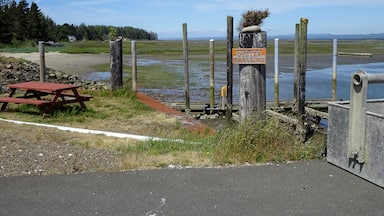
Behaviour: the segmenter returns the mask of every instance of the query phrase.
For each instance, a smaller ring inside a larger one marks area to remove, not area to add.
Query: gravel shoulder
[[[81,134],[60,131],[55,129],[39,127],[27,125],[21,125],[0,121],[0,138],[1,142],[0,149],[0,176],[42,175],[57,174],[69,174],[85,172],[106,171],[116,169],[119,165],[119,161],[116,152],[72,145],[71,143],[77,139]]]

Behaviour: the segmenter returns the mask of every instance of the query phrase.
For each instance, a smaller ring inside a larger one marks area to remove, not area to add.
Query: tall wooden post
[[[131,41],[131,45],[132,61],[132,91],[137,92],[137,58],[136,45],[136,41],[132,40],[134,41]]]
[[[294,53],[294,72],[293,91],[293,112],[296,113],[298,112],[298,102],[299,98],[298,93],[298,89],[299,83],[298,85],[299,69],[299,50],[300,24],[296,24],[295,27],[295,34]]]
[[[298,110],[297,117],[299,126],[303,129],[305,129],[304,125],[305,115],[305,107],[306,85],[306,71],[307,49],[307,31],[308,19],[304,18],[301,18],[300,23],[300,36],[299,51],[300,49],[299,56],[299,93]]]
[[[40,41],[38,42],[39,46],[40,63],[40,80],[41,82],[45,82],[46,81],[45,78],[46,73],[45,58],[45,43],[44,41]]]
[[[227,121],[232,119],[233,96],[233,69],[232,58],[233,38],[233,17],[231,16],[227,16],[227,100],[226,117]]]
[[[110,60],[111,80],[111,86],[113,90],[115,90],[122,87],[123,85],[123,81],[122,62],[123,64],[122,55],[122,37],[119,37],[118,39],[114,41],[110,41]]]
[[[337,54],[338,56],[337,49],[337,39],[334,39],[333,42],[333,67],[332,84],[332,98],[333,100],[337,100],[337,96],[336,92],[337,84],[336,77],[337,79]]]
[[[190,97],[189,78],[189,67],[188,62],[189,64],[188,57],[188,46],[187,27],[187,23],[183,23],[182,28],[183,26],[183,47],[184,65],[184,71],[185,89],[185,112],[188,113],[191,111],[190,104]]]
[[[215,65],[214,56],[214,39],[211,39],[210,42],[210,111],[211,115],[213,112],[215,101],[215,97],[214,80],[214,74],[215,70],[214,63]]]
[[[240,116],[240,122],[243,123],[247,119],[254,116],[256,120],[260,120],[264,119],[266,104],[266,64],[239,64],[240,76],[240,92],[239,96]],[[267,44],[267,36],[266,32],[262,31],[256,32],[241,32],[239,36],[239,48],[266,48]]]

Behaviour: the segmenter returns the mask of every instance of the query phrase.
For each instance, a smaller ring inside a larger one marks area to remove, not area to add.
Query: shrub
[[[239,30],[243,29],[245,27],[255,25],[260,25],[263,23],[264,19],[270,16],[270,13],[268,9],[263,9],[265,10],[249,10],[243,13],[239,24]]]

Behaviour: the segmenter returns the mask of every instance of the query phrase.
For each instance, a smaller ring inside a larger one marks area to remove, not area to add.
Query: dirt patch
[[[184,126],[190,131],[195,132],[201,134],[214,134],[215,130],[209,127],[203,123],[185,114],[167,106],[158,101],[153,98],[142,93],[137,93],[137,96],[139,100],[143,103],[156,110],[166,114],[172,116],[176,117],[180,123]]]

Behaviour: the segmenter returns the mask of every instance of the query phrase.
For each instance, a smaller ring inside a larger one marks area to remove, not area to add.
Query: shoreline
[[[110,53],[92,54],[71,54],[55,52],[45,52],[45,59],[46,67],[54,69],[68,74],[72,74],[81,76],[85,76],[95,71],[93,68],[98,65],[103,64],[108,64],[110,61]],[[340,56],[337,57],[337,64],[339,65],[362,64],[384,62],[384,55],[375,55],[372,57]],[[313,54],[307,54],[307,69],[320,69],[332,67],[333,56],[322,54],[317,55]],[[0,52],[0,55],[7,57],[21,58],[35,63],[40,64],[40,57],[38,52],[28,53],[4,53]],[[289,72],[293,72],[294,60],[292,55],[279,55],[279,68],[292,68]],[[273,55],[270,55],[267,60],[267,73],[273,73],[274,69],[274,59]],[[127,56],[123,56],[123,58],[127,58]]]

